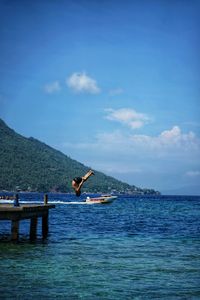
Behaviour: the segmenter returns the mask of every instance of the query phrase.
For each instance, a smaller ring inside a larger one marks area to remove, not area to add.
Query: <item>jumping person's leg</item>
[[[90,170],[81,178],[85,181],[92,175],[94,175],[94,172],[91,170]]]

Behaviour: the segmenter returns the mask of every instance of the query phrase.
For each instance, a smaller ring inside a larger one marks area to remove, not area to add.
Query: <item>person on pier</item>
[[[72,187],[74,190],[76,194],[76,196],[80,196],[81,194],[81,188],[84,182],[92,175],[94,175],[94,172],[91,170],[90,170],[82,177],[75,177],[72,181]]]

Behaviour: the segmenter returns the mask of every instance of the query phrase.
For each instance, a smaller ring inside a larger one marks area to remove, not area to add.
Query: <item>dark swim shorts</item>
[[[76,177],[72,180],[74,181],[78,184],[80,184],[82,182],[82,178],[80,177]]]

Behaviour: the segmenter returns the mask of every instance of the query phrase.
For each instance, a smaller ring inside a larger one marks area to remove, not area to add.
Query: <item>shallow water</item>
[[[50,232],[47,240],[42,242],[41,233],[41,225],[39,221],[38,240],[34,243],[30,243],[28,238],[29,222],[25,221],[21,222],[20,231],[20,239],[18,243],[9,243],[10,222],[0,221],[0,299],[52,299],[56,298],[63,299],[176,299],[200,299],[200,197],[166,197],[162,196],[142,197],[119,196],[116,201],[108,205],[65,205],[61,203],[77,200],[69,195],[49,195],[50,202],[56,202],[56,208],[50,211],[49,225]],[[29,194],[20,196],[20,201],[28,201],[42,200],[42,195]]]

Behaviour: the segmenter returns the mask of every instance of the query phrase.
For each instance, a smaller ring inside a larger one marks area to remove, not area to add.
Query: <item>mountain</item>
[[[0,190],[17,191],[15,190],[32,191],[38,191],[45,192],[49,191],[72,192],[71,181],[74,177],[83,175],[87,172],[89,168],[81,163],[68,157],[68,156],[37,140],[32,137],[28,138],[24,137],[8,127],[2,119],[0,119],[0,164],[1,168],[0,177]],[[129,185],[95,170],[95,176],[92,176],[83,186],[82,191],[107,193],[113,191],[127,193],[137,193],[154,194],[155,190],[142,189]]]

